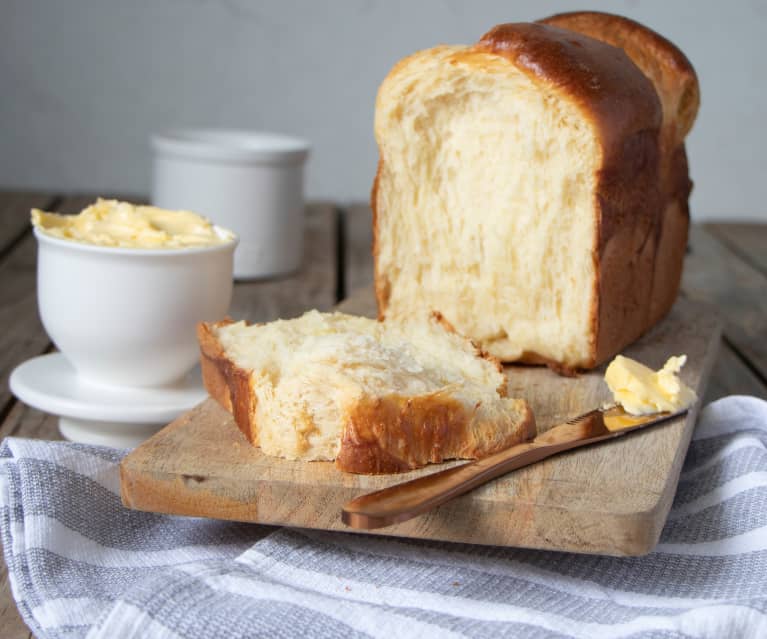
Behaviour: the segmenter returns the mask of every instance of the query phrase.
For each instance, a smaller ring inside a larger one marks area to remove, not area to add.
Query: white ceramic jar
[[[159,249],[147,249],[97,246],[51,236],[35,227],[39,250],[37,272],[39,310],[44,327],[54,343],[74,367],[81,378],[91,383],[115,386],[151,387],[171,384],[179,380],[193,367],[199,356],[196,334],[196,322],[218,320],[226,315],[231,300],[233,255],[237,240],[219,229],[221,237],[232,237],[228,242],[202,247]]]
[[[187,129],[153,136],[154,165],[152,203],[162,208],[195,210],[236,233],[241,238],[234,259],[234,276],[240,279],[264,278],[286,274],[298,269],[302,260],[304,228],[304,166],[309,150],[308,143],[299,139],[280,135],[248,131],[208,129]]]

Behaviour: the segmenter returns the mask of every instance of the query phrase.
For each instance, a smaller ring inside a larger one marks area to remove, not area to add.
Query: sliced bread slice
[[[247,439],[267,454],[295,460],[333,460],[342,471],[370,474],[400,472],[451,459],[472,459],[482,457],[532,437],[536,433],[532,412],[524,400],[506,398],[506,380],[499,362],[478,349],[471,341],[459,335],[436,313],[426,321],[402,323],[378,321],[339,313],[309,312],[298,318],[257,325],[228,320],[198,325],[204,383],[210,394],[230,412]]]

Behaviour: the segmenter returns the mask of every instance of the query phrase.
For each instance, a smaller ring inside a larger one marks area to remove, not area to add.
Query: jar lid
[[[308,142],[302,139],[279,134],[245,130],[225,129],[179,129],[151,136],[152,147],[156,153],[190,159],[236,163],[275,164],[299,164],[304,162],[308,154],[310,146]]]

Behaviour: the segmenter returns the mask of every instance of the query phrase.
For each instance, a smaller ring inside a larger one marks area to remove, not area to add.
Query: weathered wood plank
[[[744,259],[767,276],[767,217],[764,224],[728,223],[708,223],[703,227],[714,235],[732,251]]]
[[[35,239],[28,233],[0,265],[0,412],[4,412],[11,398],[8,386],[8,379],[13,368],[25,360],[41,353],[48,347],[49,342],[38,316],[35,279],[36,249]]]
[[[345,289],[348,295],[362,288],[371,287],[373,280],[373,271],[372,244],[373,239],[372,226],[372,211],[368,205],[361,204],[348,207],[345,211],[344,219],[345,229],[345,255],[344,259],[346,272]]]
[[[682,284],[683,293],[690,299],[707,302],[713,306],[725,321],[724,333],[729,342],[751,363],[762,380],[767,380],[767,277],[735,254],[706,230],[693,224],[690,235],[691,249],[686,258]]]
[[[767,399],[767,386],[756,376],[727,343],[723,342],[720,346],[718,357],[715,361],[707,391],[703,399],[703,405],[729,395],[750,395]]]
[[[300,270],[292,276],[273,280],[236,282],[233,299],[229,314],[236,319],[244,319],[254,323],[298,316],[309,309],[330,310],[336,302],[337,260],[336,208],[329,204],[310,204],[307,209],[303,264]]]
[[[12,399],[8,387],[8,379],[13,368],[25,360],[41,353],[49,346],[49,340],[39,319],[36,296],[36,243],[32,233],[27,233],[0,262],[0,414],[5,414]]]
[[[18,192],[0,192],[0,256],[4,255],[6,251],[30,229],[30,210],[35,207],[44,209],[50,206],[55,200],[54,196],[45,194]]]
[[[12,406],[7,416],[0,426],[0,439],[7,436],[49,440],[61,440],[62,437],[58,429],[58,417],[33,408],[17,401]]]

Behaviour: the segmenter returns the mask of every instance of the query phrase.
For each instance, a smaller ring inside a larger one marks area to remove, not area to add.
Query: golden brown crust
[[[359,403],[350,415],[342,434],[340,450],[335,462],[337,467],[345,472],[375,474],[403,472],[424,466],[429,463],[437,463],[452,459],[477,459],[496,452],[536,436],[535,420],[527,404],[521,402],[524,413],[514,429],[499,429],[496,423],[475,424],[471,415],[459,401],[435,394],[417,397],[392,396],[367,400]]]
[[[599,12],[575,12],[554,15],[539,22],[561,27],[599,40],[622,49],[653,84],[663,106],[663,120],[658,143],[659,186],[658,219],[653,228],[652,245],[633,243],[639,250],[628,254],[632,256],[627,267],[620,268],[621,256],[633,244],[624,232],[601,257],[599,286],[600,308],[595,365],[605,361],[663,317],[670,309],[678,294],[689,223],[688,199],[691,189],[683,140],[693,124],[700,102],[699,85],[695,71],[688,59],[675,45],[647,27],[625,17]],[[637,289],[638,278],[634,275],[633,282],[621,282],[622,272],[632,268],[642,283]],[[611,211],[603,211],[603,220],[611,216]]]
[[[258,432],[254,420],[256,399],[250,384],[251,371],[236,366],[226,355],[214,332],[216,328],[233,323],[231,319],[227,319],[214,323],[200,322],[197,327],[197,333],[201,354],[200,360],[203,383],[210,396],[233,415],[236,424],[253,445],[258,446]]]
[[[695,71],[687,57],[671,42],[654,31],[637,22],[625,17],[602,12],[581,11],[553,15],[538,22],[560,27],[586,35],[622,49],[653,83],[663,105],[664,119],[663,146],[671,150],[681,144],[691,128],[696,116],[700,101],[699,85]]]
[[[603,42],[566,29],[540,23],[509,23],[496,26],[484,35],[475,47],[501,55],[529,76],[554,88],[581,106],[584,115],[594,123],[599,131],[606,166],[615,161],[625,140],[640,132],[659,129],[661,122],[661,112],[658,97],[651,83],[636,67],[624,52]]]

